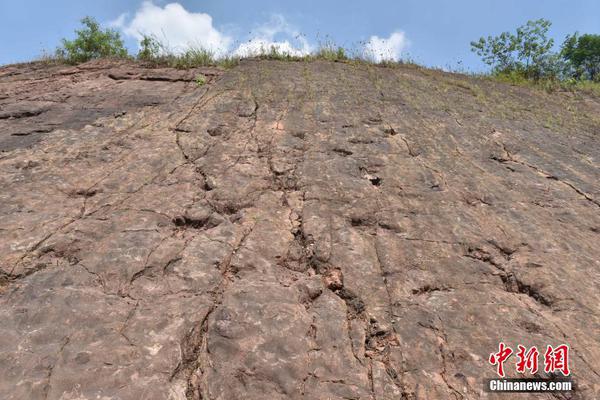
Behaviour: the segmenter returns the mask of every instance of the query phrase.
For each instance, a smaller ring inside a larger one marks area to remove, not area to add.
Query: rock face
[[[449,399],[510,398],[483,392],[483,380],[497,375],[488,358],[501,341],[513,347],[570,345],[570,370],[578,388],[570,394],[522,395],[518,398],[597,399],[600,392],[600,101],[590,96],[543,92],[412,67],[387,68],[342,63],[247,61],[229,71],[149,69],[130,63],[94,62],[77,67],[25,65],[0,68],[0,399],[215,399]],[[504,365],[508,376],[516,377],[514,356]],[[198,72],[206,75],[208,84],[199,87],[194,80]]]

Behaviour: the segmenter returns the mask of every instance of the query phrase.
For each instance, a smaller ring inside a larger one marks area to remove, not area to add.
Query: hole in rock
[[[348,156],[353,154],[353,152],[349,150],[341,148],[334,148],[332,151],[339,154],[343,156]]]
[[[197,218],[193,218],[186,216],[175,216],[172,221],[177,227],[188,227],[196,229],[200,229],[206,224],[207,220],[206,218],[199,219]]]
[[[367,179],[375,186],[380,186],[382,182],[382,179],[379,177],[374,176]]]

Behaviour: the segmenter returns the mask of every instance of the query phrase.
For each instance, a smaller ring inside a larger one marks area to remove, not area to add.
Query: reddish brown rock
[[[483,379],[495,376],[487,359],[501,340],[511,346],[571,345],[570,367],[578,390],[560,398],[593,399],[600,397],[600,100],[589,95],[544,92],[412,67],[387,68],[344,63],[247,61],[229,71],[152,69],[131,63],[94,62],[77,67],[26,65],[0,67],[0,399],[378,399],[504,399],[483,391]],[[194,80],[201,72],[209,83],[199,87]],[[523,399],[553,398],[553,395],[521,395]],[[515,378],[513,359],[505,368]]]

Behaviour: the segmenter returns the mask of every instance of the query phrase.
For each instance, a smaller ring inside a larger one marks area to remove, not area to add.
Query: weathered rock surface
[[[548,93],[408,67],[390,68],[348,64],[247,61],[230,71],[149,69],[133,64],[90,63],[79,67],[15,66],[0,68],[0,398],[5,399],[441,399],[508,398],[483,392],[483,379],[496,376],[487,359],[501,341],[513,346],[571,345],[570,365],[578,390],[570,395],[522,395],[518,398],[600,398],[600,100],[586,96]],[[193,82],[199,72],[210,78],[204,87]],[[515,378],[514,358],[505,368]]]

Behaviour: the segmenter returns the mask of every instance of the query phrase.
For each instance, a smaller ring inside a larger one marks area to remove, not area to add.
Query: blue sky
[[[0,0],[0,64],[31,60],[45,51],[52,51],[63,37],[72,37],[82,17],[88,15],[95,17],[101,23],[121,31],[129,48],[135,53],[140,33],[148,33],[165,38],[171,48],[178,52],[190,43],[212,48],[218,52],[250,53],[258,47],[274,44],[283,49],[299,53],[313,50],[320,42],[331,41],[346,47],[370,50],[377,57],[391,58],[409,57],[420,63],[432,66],[455,68],[462,66],[469,71],[479,71],[484,67],[475,55],[470,52],[469,42],[481,36],[514,29],[530,19],[545,18],[552,21],[551,35],[560,44],[565,35],[574,31],[600,33],[600,2],[592,0],[553,0],[548,1],[504,0],[500,1],[484,0],[424,0],[394,1],[390,0],[350,1],[305,0],[301,1],[258,0],[254,1],[206,0],[153,1],[131,0],[77,1],[73,0]]]

